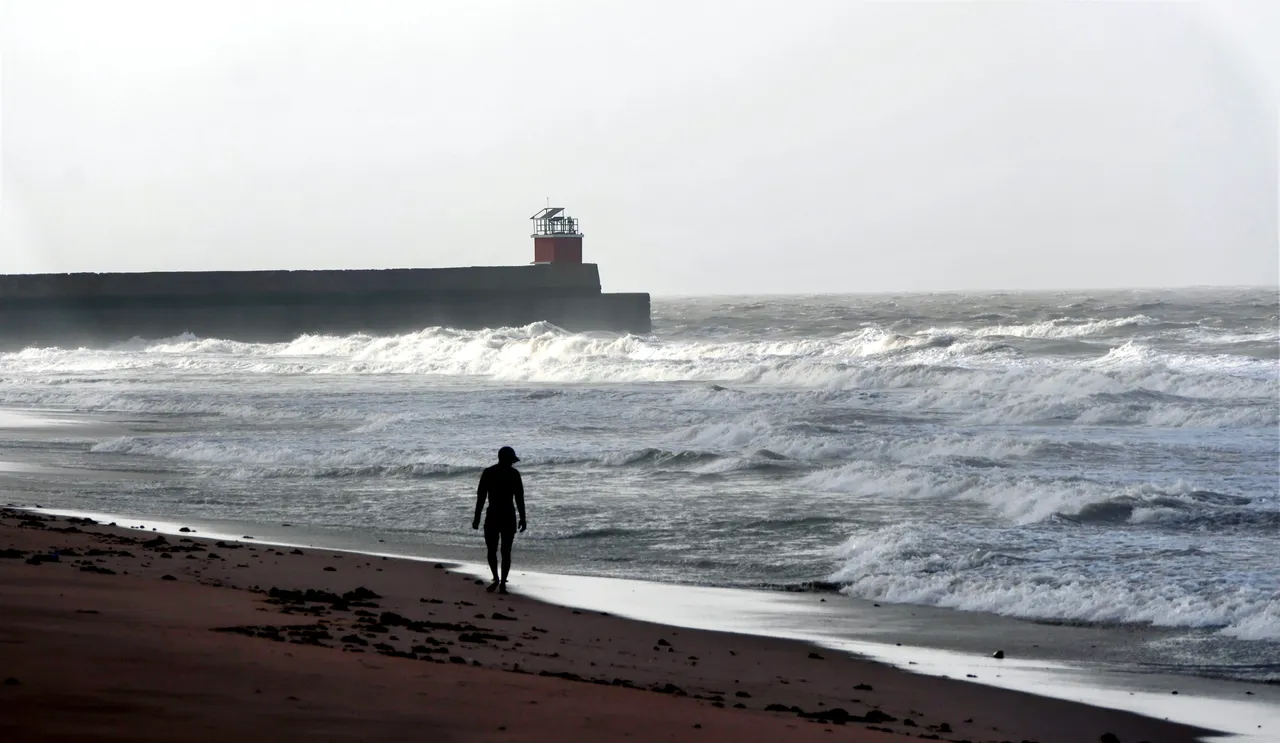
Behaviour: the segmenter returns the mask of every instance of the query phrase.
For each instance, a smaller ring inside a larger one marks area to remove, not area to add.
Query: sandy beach
[[[789,640],[680,629],[542,603],[523,596],[490,594],[451,565],[205,539],[196,533],[170,536],[23,511],[0,511],[0,642],[5,648],[0,669],[0,736],[13,741],[170,740],[489,740],[808,740],[1095,741],[1191,741],[1207,732],[1126,713],[909,672]]]

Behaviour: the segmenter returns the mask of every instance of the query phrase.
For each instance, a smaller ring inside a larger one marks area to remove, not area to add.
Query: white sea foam
[[[843,566],[830,578],[845,584],[845,594],[889,602],[925,604],[1027,618],[1112,623],[1140,623],[1174,627],[1210,627],[1240,639],[1280,640],[1280,603],[1271,584],[1242,585],[1221,582],[1209,576],[1204,555],[1191,554],[1180,561],[1166,554],[1152,554],[1150,543],[1126,543],[1123,535],[1113,536],[1120,546],[1113,554],[1073,555],[1070,548],[1049,534],[1018,535],[975,529],[994,541],[991,545],[956,545],[954,534],[938,526],[917,524],[893,526],[851,538],[838,551]]]
[[[1058,517],[1084,521],[1096,520],[1138,523],[1160,519],[1159,513],[1177,509],[1184,516],[1202,514],[1207,500],[1217,495],[1186,482],[1123,484],[1088,479],[1080,476],[1054,478],[992,468],[975,469],[902,466],[893,462],[863,460],[811,473],[802,479],[801,485],[860,497],[887,499],[892,502],[960,500],[983,505],[1009,523],[1031,524]],[[1240,505],[1233,496],[1224,494],[1217,499],[1233,506]]]
[[[1159,321],[1146,315],[1138,314],[1132,316],[1110,319],[1064,318],[1027,324],[995,325],[976,328],[958,327],[932,330],[939,333],[970,334],[982,337],[1008,337],[1050,339],[1079,338],[1114,332],[1119,329],[1131,329],[1137,327],[1157,325]]]
[[[1128,341],[1100,357],[1029,361],[1001,354],[988,341],[958,341],[951,335],[923,331],[909,336],[873,327],[826,338],[767,341],[695,342],[599,334],[569,334],[544,323],[521,328],[471,332],[437,328],[400,336],[304,336],[290,343],[258,344],[185,337],[142,345],[135,342],[106,351],[35,349],[0,356],[0,371],[22,379],[23,385],[0,385],[0,403],[25,404],[62,403],[57,389],[32,390],[64,376],[114,378],[124,375],[255,375],[406,374],[488,378],[496,381],[547,383],[654,383],[688,381],[830,390],[910,390],[916,393],[907,403],[916,409],[956,411],[978,424],[1071,420],[1087,424],[1120,424],[1183,427],[1268,426],[1280,421],[1280,406],[1268,404],[1277,388],[1277,364],[1233,356],[1191,356],[1160,351]],[[107,402],[85,401],[84,407],[108,407],[120,400],[108,391],[98,392]],[[1145,391],[1163,393],[1167,398],[1101,399]]]
[[[836,459],[849,456],[854,452],[849,443],[836,437],[808,435],[781,430],[775,418],[764,412],[756,412],[731,421],[694,425],[672,433],[670,439],[685,446],[711,451],[736,452],[767,450],[782,457],[807,460],[822,459]]]
[[[1262,604],[1262,609],[1254,611],[1246,616],[1223,628],[1223,634],[1245,640],[1280,642],[1280,598],[1274,598]]]

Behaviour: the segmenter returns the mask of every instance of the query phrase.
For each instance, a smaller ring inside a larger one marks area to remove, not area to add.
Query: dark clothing
[[[485,522],[483,529],[484,535],[487,545],[491,542],[500,538],[505,550],[509,552],[513,540],[517,530],[515,522],[508,524],[497,524],[490,522]]]
[[[517,524],[517,510],[520,521],[525,521],[525,516],[523,484],[519,471],[507,464],[498,464],[486,468],[482,473],[477,491],[476,520],[478,520],[487,498],[489,504],[484,521],[487,532],[491,524],[500,529],[509,524],[513,532]]]
[[[474,522],[478,523],[487,498],[488,506],[484,521],[484,534],[487,550],[487,558],[495,579],[505,582],[510,570],[512,544],[519,525],[525,523],[525,509],[523,495],[523,485],[520,473],[506,461],[484,469],[478,487]],[[498,551],[501,547],[501,572],[499,575]]]
[[[494,570],[494,574],[498,576],[496,559],[498,555],[499,545],[501,548],[502,572],[501,576],[504,580],[509,573],[511,558],[511,551],[516,532],[516,526],[515,522],[498,526],[486,520],[484,527],[484,535],[489,563]]]

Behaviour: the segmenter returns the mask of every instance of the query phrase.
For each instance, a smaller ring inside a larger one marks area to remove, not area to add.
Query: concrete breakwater
[[[99,345],[138,337],[148,339],[191,333],[198,336],[260,342],[289,340],[303,334],[395,334],[437,325],[467,329],[526,325],[541,320],[572,331],[599,330],[636,333],[650,332],[650,299],[648,293],[602,293],[596,264],[536,264],[532,265],[420,269],[38,274],[0,276],[0,347],[10,348],[34,345]]]

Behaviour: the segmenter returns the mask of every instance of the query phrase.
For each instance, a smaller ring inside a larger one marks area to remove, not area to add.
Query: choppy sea
[[[1161,640],[1208,674],[1257,679],[1280,677],[1280,301],[1274,288],[1088,292],[655,299],[651,336],[570,333],[546,324],[477,332],[435,327],[396,337],[307,336],[274,345],[209,338],[136,339],[102,349],[36,348],[0,355],[0,407],[74,415],[119,427],[0,438],[0,459],[96,476],[24,485],[47,505],[129,515],[221,519],[397,535],[429,545],[475,545],[469,525],[476,479],[502,444],[517,448],[528,491],[530,527],[516,551],[550,570],[709,585],[831,591],[883,602],[929,605],[1051,622],[1157,626],[1179,631]]]

